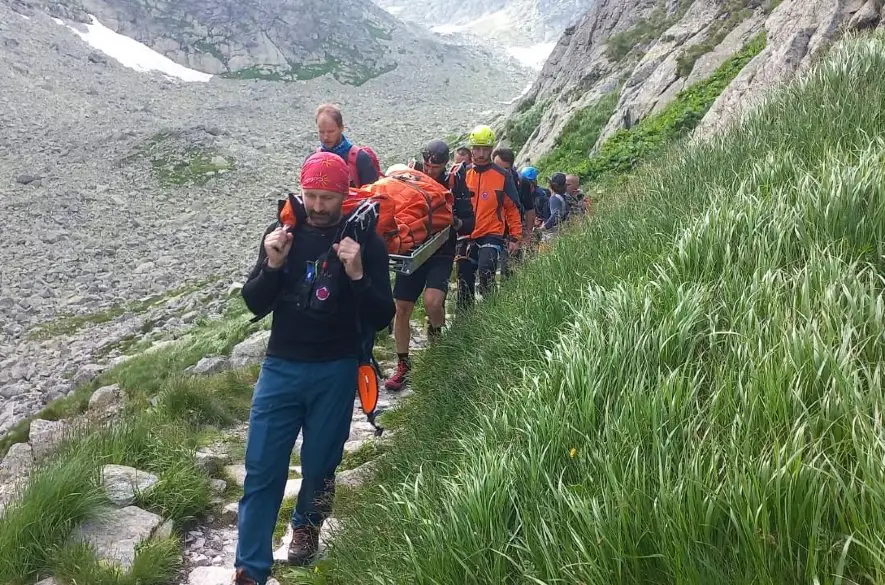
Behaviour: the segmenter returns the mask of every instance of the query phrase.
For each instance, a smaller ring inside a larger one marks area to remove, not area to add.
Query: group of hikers
[[[293,536],[287,552],[290,565],[310,565],[318,552],[320,528],[331,513],[336,472],[349,436],[361,360],[365,355],[364,338],[392,325],[398,359],[397,371],[384,383],[388,391],[399,391],[409,382],[410,317],[422,293],[430,341],[439,336],[446,322],[445,304],[453,269],[457,265],[457,306],[463,309],[474,304],[477,290],[484,298],[494,290],[497,270],[507,279],[514,264],[571,218],[588,210],[577,177],[555,172],[548,180],[549,190],[540,187],[538,170],[530,166],[516,170],[513,150],[498,147],[494,130],[482,125],[470,132],[466,144],[452,152],[444,140],[433,140],[423,147],[420,159],[382,171],[373,149],[354,145],[345,137],[342,112],[335,105],[323,104],[314,115],[321,145],[304,161],[300,173],[302,222],[284,226],[279,217],[263,232],[256,262],[241,292],[255,318],[274,315],[266,355],[253,394],[245,458],[246,476],[238,516],[238,544],[233,582],[237,585],[264,585],[272,572],[272,538],[288,477],[291,454],[300,432],[302,482],[291,520]],[[397,273],[391,290],[389,275],[389,254],[383,238],[374,231],[355,233],[342,210],[351,189],[363,187],[403,169],[421,171],[452,193],[452,225],[447,240],[411,274]]]

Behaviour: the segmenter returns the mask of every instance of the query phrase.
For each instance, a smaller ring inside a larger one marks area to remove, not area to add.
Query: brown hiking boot
[[[246,574],[244,569],[240,568],[241,569],[237,569],[233,579],[233,585],[257,585],[257,582]]]
[[[300,526],[293,529],[293,536],[288,551],[288,560],[291,565],[300,566],[305,566],[310,564],[318,551],[319,539],[319,528],[311,526]]]

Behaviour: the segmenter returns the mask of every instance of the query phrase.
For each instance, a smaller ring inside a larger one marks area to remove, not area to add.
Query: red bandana
[[[312,189],[330,191],[347,195],[349,191],[350,175],[347,165],[341,157],[331,152],[319,152],[310,156],[302,167],[300,181],[303,190]]]

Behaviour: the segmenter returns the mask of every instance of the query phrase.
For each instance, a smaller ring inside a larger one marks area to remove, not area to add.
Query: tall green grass
[[[556,243],[416,361],[413,395],[397,418],[397,438],[379,464],[378,484],[361,494],[363,505],[352,508],[332,549],[326,581],[426,584],[551,583],[743,583],[885,583],[885,444],[881,416],[885,383],[885,82],[885,34],[841,42],[808,77],[776,94],[761,110],[710,144],[672,149],[625,184],[620,197]]]
[[[251,369],[205,377],[169,377],[159,389],[155,406],[126,413],[122,419],[104,425],[86,424],[77,427],[55,453],[31,474],[23,490],[0,516],[0,584],[26,584],[37,575],[51,572],[72,582],[103,584],[131,584],[164,583],[177,569],[180,559],[177,555],[178,539],[145,545],[139,552],[132,572],[123,572],[100,564],[88,548],[73,546],[69,540],[73,528],[96,514],[108,503],[100,484],[100,467],[109,464],[127,465],[157,475],[159,480],[151,490],[137,496],[136,505],[174,521],[177,529],[184,529],[211,508],[210,478],[195,464],[195,453],[207,429],[224,428],[246,417],[256,372]]]

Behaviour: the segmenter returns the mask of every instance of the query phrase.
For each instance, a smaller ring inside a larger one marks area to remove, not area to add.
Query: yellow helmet
[[[473,129],[468,138],[468,146],[472,148],[475,147],[494,147],[496,140],[495,132],[489,126],[481,125]]]

